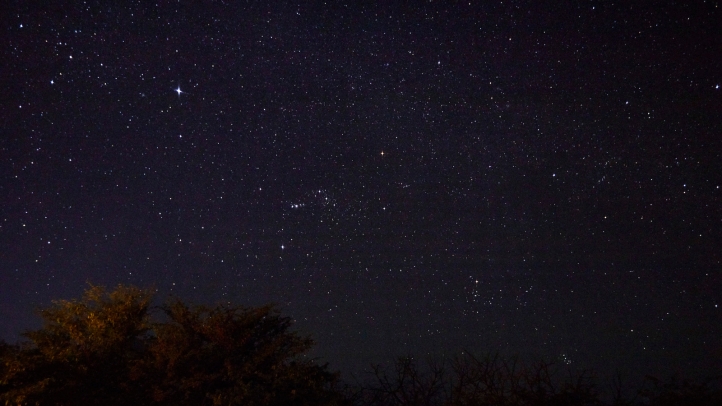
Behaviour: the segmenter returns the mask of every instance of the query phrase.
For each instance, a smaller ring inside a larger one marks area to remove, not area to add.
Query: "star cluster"
[[[578,2],[571,6],[510,1],[471,3],[430,2],[414,7],[400,3],[356,4],[314,2],[59,4],[14,3],[2,18],[5,29],[0,117],[0,304],[2,337],[13,342],[23,329],[34,327],[30,310],[53,299],[78,296],[88,281],[100,284],[132,283],[200,302],[232,301],[250,305],[275,302],[318,342],[315,352],[338,368],[355,372],[372,362],[403,354],[451,354],[463,350],[494,350],[550,357],[564,363],[599,369],[706,371],[722,364],[721,262],[722,220],[722,66],[716,57],[722,44],[719,1],[673,4]]]

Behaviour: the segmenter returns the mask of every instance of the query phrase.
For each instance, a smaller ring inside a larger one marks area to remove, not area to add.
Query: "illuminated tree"
[[[56,301],[49,307],[38,312],[43,322],[43,328],[24,334],[30,341],[10,349],[3,357],[5,367],[0,385],[2,400],[10,404],[91,404],[97,399],[102,399],[109,404],[121,404],[113,399],[126,398],[133,392],[128,377],[129,365],[143,353],[143,340],[147,340],[149,328],[148,313],[151,296],[150,292],[133,287],[120,286],[115,291],[108,293],[101,287],[91,286],[85,293],[82,300]]]
[[[0,348],[0,401],[8,405],[237,405],[326,405],[342,403],[342,398],[333,388],[337,376],[302,356],[313,342],[290,331],[291,319],[279,315],[272,306],[253,308],[225,305],[214,307],[190,307],[177,299],[160,308],[161,312],[151,312],[152,292],[122,285],[110,293],[99,287],[91,286],[81,300],[57,301],[39,313],[43,320],[43,328],[24,334],[30,340],[14,347],[4,343]]]

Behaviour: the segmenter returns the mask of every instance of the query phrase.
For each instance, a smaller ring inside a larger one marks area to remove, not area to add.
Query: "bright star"
[[[182,95],[181,94],[181,93],[185,93],[181,91],[180,86],[178,86],[177,89],[174,90],[177,92],[178,96]]]

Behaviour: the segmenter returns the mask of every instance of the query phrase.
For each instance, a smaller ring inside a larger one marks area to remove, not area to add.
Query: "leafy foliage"
[[[625,399],[621,376],[614,383],[611,403],[601,401],[592,376],[542,362],[525,363],[491,354],[480,358],[468,353],[446,361],[430,360],[425,364],[408,357],[400,358],[388,367],[373,366],[369,382],[339,389],[337,374],[305,357],[313,342],[291,331],[292,320],[279,314],[273,306],[249,308],[231,305],[189,306],[176,298],[159,307],[152,307],[153,292],[129,286],[119,286],[110,293],[101,287],[91,286],[80,300],[58,301],[38,312],[44,323],[41,329],[24,334],[28,340],[14,346],[0,341],[0,405],[204,405],[295,406],[318,405],[399,406],[473,406],[494,405],[517,406],[590,406],[607,404],[617,406],[722,405],[722,391],[710,382],[699,384],[677,380],[663,381],[649,377],[647,387],[638,391],[635,398]]]
[[[1,349],[0,401],[8,405],[34,404],[41,405],[119,404],[152,405],[316,405],[341,403],[342,397],[332,389],[337,375],[301,356],[312,346],[312,341],[290,331],[291,319],[279,315],[272,306],[249,308],[235,306],[191,307],[176,299],[160,309],[161,321],[151,319],[151,292],[121,285],[110,293],[101,287],[91,286],[81,300],[54,302],[52,306],[39,312],[45,325],[40,329],[25,334],[29,341],[17,346],[3,345]]]
[[[112,404],[123,394],[127,394],[132,386],[128,379],[129,365],[142,354],[142,340],[148,338],[148,310],[152,294],[137,288],[121,286],[110,294],[100,287],[92,286],[85,293],[82,300],[56,301],[48,308],[39,311],[44,325],[42,329],[24,334],[30,341],[12,349],[3,357],[4,371],[0,381],[1,399],[7,404],[59,404],[92,403],[94,399],[103,399]]]
[[[153,383],[148,389],[154,401],[164,404],[202,404],[210,399],[214,405],[240,404],[261,405],[327,404],[333,403],[334,395],[326,386],[335,381],[336,376],[313,362],[299,358],[312,346],[312,341],[289,332],[292,320],[277,314],[271,306],[248,309],[242,307],[220,306],[215,308],[199,307],[192,309],[178,300],[162,309],[170,321],[156,324],[154,328],[156,334],[149,355],[137,370],[136,376]]]

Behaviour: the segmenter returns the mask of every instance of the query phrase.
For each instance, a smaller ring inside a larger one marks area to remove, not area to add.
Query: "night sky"
[[[452,355],[465,350],[537,356],[603,372],[619,368],[632,374],[678,371],[689,376],[722,368],[722,3],[718,1],[548,2],[529,1],[477,2],[266,2],[214,1],[30,2],[15,0],[0,9],[0,337],[14,343],[23,330],[39,326],[32,309],[56,299],[79,297],[89,282],[111,286],[121,283],[157,288],[161,298],[171,294],[196,303],[232,302],[251,306],[274,302],[317,342],[313,355],[348,373],[399,355]]]

